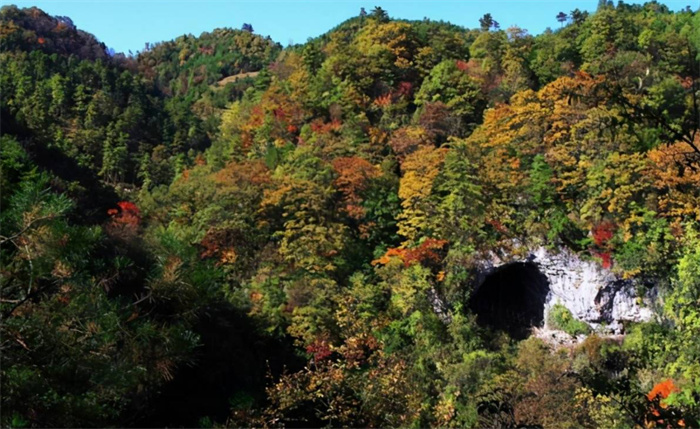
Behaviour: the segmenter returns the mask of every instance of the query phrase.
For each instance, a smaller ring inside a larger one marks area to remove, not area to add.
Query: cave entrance
[[[504,331],[509,334],[512,338],[520,340],[528,337],[532,328],[542,326],[544,319],[544,308],[549,289],[549,284],[545,275],[541,273],[536,265],[532,263],[512,263],[499,268],[487,276],[483,283],[475,291],[469,301],[469,307],[477,316],[477,323],[482,326]]]

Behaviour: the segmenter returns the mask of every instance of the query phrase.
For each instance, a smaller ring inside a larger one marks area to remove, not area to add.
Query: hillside
[[[251,31],[226,28],[150,46],[134,58],[114,53],[64,17],[51,17],[36,8],[3,7],[0,13],[1,213],[2,425],[10,427],[388,427],[699,427],[700,419],[700,153],[700,14],[689,9],[675,12],[656,2],[639,5],[601,3],[597,11],[562,13],[561,28],[534,36],[517,26],[502,30],[492,16],[474,17],[475,30],[441,22],[396,20],[379,7],[350,19],[320,37],[287,48]]]

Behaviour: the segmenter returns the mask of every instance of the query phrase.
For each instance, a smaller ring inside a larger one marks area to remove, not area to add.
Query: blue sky
[[[400,1],[308,0],[304,1],[278,0],[239,1],[235,0],[132,0],[110,1],[84,0],[62,0],[12,1],[0,0],[0,5],[15,4],[22,7],[37,6],[52,15],[69,16],[79,28],[94,34],[101,41],[118,52],[138,51],[143,49],[145,42],[155,42],[172,39],[183,34],[198,34],[219,27],[239,28],[244,23],[251,23],[256,33],[266,35],[283,44],[304,42],[309,37],[318,36],[346,19],[359,14],[360,8],[365,7],[368,12],[375,6],[383,7],[393,18],[444,20],[470,28],[478,26],[478,18],[489,11],[504,29],[515,24],[535,35],[548,27],[557,28],[556,14],[560,11],[568,12],[576,8],[592,11],[597,7],[598,0],[512,0],[478,1],[466,0]],[[698,0],[667,0],[662,2],[674,11],[689,5],[697,10]]]

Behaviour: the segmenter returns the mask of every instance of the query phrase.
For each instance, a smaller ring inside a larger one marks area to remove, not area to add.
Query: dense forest
[[[535,36],[518,27],[501,29],[495,13],[474,18],[473,30],[443,22],[394,20],[380,7],[365,10],[317,38],[285,47],[245,25],[149,45],[135,56],[115,53],[94,36],[78,29],[68,17],[52,17],[37,8],[3,7],[0,11],[0,300],[1,426],[6,427],[524,427],[563,428],[700,427],[700,14],[689,7],[676,12],[655,1],[639,5],[601,1],[596,11],[573,10],[551,17],[554,29]],[[535,248],[569,252],[620,279],[634,280],[640,297],[654,289],[650,320],[627,324],[618,336],[578,319],[562,305],[549,312],[547,324],[572,338],[559,344],[529,333],[518,335],[483,321],[470,304],[480,264],[490,253],[517,254]]]

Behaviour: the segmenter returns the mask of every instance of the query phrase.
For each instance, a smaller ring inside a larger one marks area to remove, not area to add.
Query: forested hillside
[[[66,17],[52,17],[36,8],[3,7],[0,11],[0,200],[1,424],[5,427],[548,427],[557,428],[700,427],[700,13],[689,8],[676,12],[657,2],[637,5],[601,3],[595,13],[576,10],[551,18],[556,28],[535,36],[518,27],[499,28],[497,12],[474,18],[474,30],[443,22],[398,20],[378,7],[347,20],[322,36],[285,48],[246,25],[240,30],[225,28],[151,45],[136,55],[116,54]],[[573,254],[637,288],[639,303],[656,315],[648,321],[626,324],[621,336],[576,319],[564,306],[550,312],[546,323],[572,339],[558,344],[529,333],[537,326],[523,325],[524,339],[485,321],[470,305],[483,261],[497,254],[517,255],[535,247]]]

